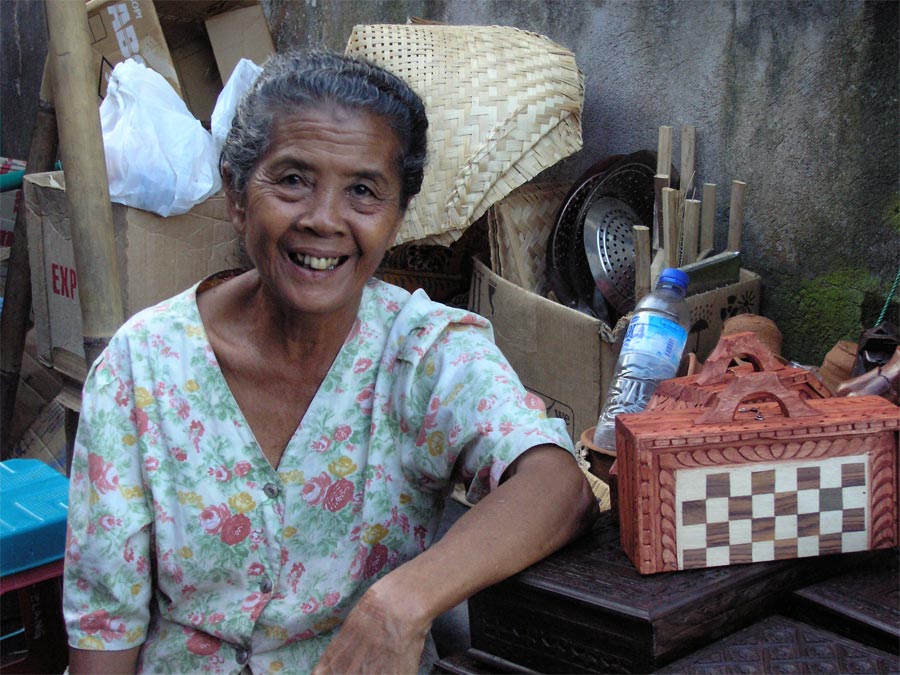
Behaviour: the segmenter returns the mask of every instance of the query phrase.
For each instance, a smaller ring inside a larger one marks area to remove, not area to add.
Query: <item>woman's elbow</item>
[[[587,478],[582,470],[576,466],[578,475],[574,480],[576,486],[574,490],[575,494],[572,501],[573,505],[573,513],[577,514],[575,527],[577,536],[590,530],[600,514],[599,502]]]

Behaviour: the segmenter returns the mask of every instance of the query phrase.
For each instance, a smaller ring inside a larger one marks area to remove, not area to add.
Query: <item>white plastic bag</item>
[[[190,112],[173,88],[160,74],[133,60],[129,59],[116,65],[109,81],[107,95],[100,107],[100,118],[112,201],[166,216],[183,214],[221,188],[218,167],[218,157],[211,135]]]
[[[231,126],[234,114],[237,106],[244,94],[248,91],[262,71],[262,68],[246,58],[242,58],[238,62],[218,98],[211,117],[211,128],[217,155],[219,155]]]

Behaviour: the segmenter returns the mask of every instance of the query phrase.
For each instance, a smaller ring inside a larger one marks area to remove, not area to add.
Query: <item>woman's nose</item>
[[[339,190],[329,189],[316,189],[306,202],[308,207],[303,213],[299,221],[299,226],[311,229],[320,234],[330,234],[341,230],[344,223],[342,214],[343,210],[342,194]]]

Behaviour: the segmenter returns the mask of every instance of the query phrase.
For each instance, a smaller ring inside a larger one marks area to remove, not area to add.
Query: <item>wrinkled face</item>
[[[285,310],[313,314],[337,313],[355,316],[364,287],[395,238],[404,213],[400,203],[401,181],[396,161],[400,143],[385,118],[346,108],[324,105],[280,114],[273,123],[271,148],[258,162],[249,178],[242,205],[230,200],[233,221],[267,290]]]

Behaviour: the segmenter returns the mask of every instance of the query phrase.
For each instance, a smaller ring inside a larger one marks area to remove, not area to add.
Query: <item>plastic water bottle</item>
[[[593,442],[596,447],[615,449],[615,417],[620,413],[642,412],[660,382],[675,376],[687,341],[690,315],[685,299],[689,276],[681,269],[667,268],[660,273],[655,290],[643,298],[637,305],[626,332],[612,381],[594,433]]]

